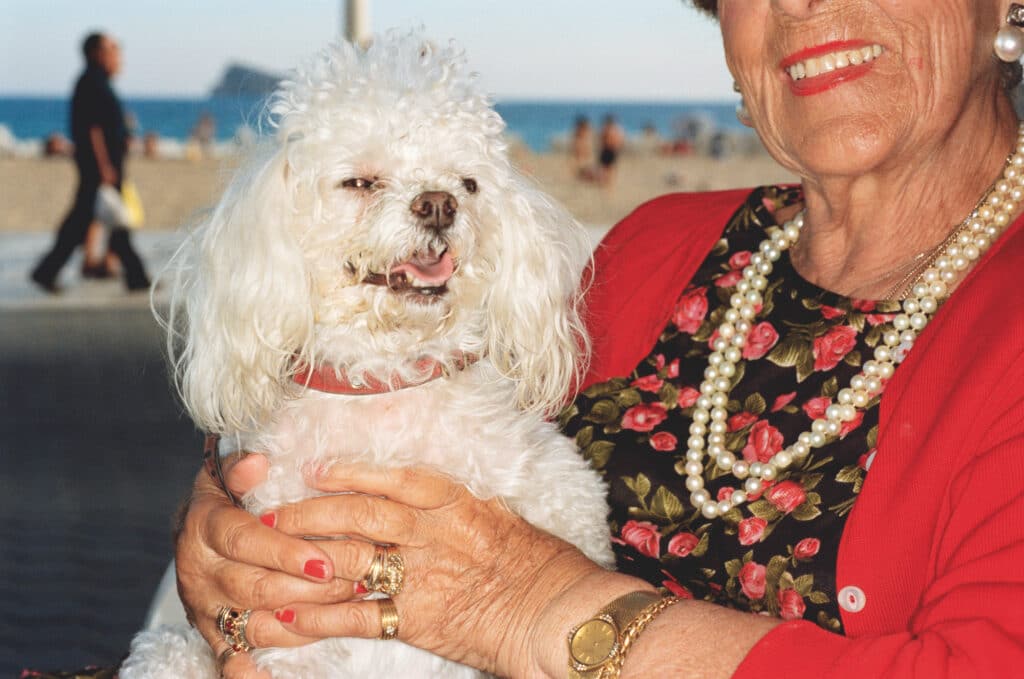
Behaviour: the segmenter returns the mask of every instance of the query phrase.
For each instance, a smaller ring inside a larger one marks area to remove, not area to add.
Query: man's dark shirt
[[[127,149],[128,131],[121,103],[111,87],[108,75],[98,66],[90,65],[76,83],[71,106],[71,135],[75,145],[75,161],[82,175],[99,179],[99,169],[89,134],[90,128],[97,126],[101,128],[110,161],[120,176],[123,168],[123,162]]]

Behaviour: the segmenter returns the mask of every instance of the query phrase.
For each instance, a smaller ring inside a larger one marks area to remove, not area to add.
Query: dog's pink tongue
[[[390,271],[390,275],[405,273],[432,285],[439,286],[447,282],[454,273],[454,265],[453,258],[447,250],[439,256],[431,250],[426,253],[417,253],[411,260],[395,265]]]

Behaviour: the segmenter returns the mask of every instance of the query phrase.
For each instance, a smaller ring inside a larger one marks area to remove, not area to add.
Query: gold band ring
[[[375,549],[374,556],[368,571],[362,582],[367,591],[382,593],[390,597],[400,594],[403,588],[405,567],[403,558],[396,548],[377,545]]]
[[[239,654],[241,652],[236,650],[232,647],[228,647],[219,654],[215,662],[218,677],[224,678],[224,668],[228,660],[235,655]]]
[[[254,647],[246,637],[246,628],[252,609],[240,610],[224,606],[219,609],[217,617],[217,628],[233,653],[228,654],[226,658],[233,654],[251,651]]]
[[[379,638],[383,640],[390,640],[396,638],[398,634],[399,622],[399,617],[397,608],[391,598],[382,598],[376,600],[380,611],[381,623],[381,633]]]

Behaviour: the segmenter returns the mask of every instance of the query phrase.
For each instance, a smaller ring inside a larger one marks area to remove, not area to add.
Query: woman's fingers
[[[273,679],[269,673],[258,670],[254,661],[249,653],[237,653],[226,656],[222,655],[229,646],[224,641],[211,645],[221,670],[221,676],[225,679]],[[219,658],[225,658],[222,662]]]
[[[232,561],[277,571],[319,582],[327,581],[334,577],[333,568],[327,555],[313,542],[294,537],[269,527],[265,522],[243,510],[224,502],[209,511],[204,522],[195,528],[199,531],[199,541],[219,556]]]
[[[273,524],[278,533],[296,536],[352,537],[379,543],[407,543],[414,541],[421,511],[417,509],[386,498],[358,493],[348,493],[314,498],[280,508],[273,512]]]
[[[327,604],[350,600],[354,595],[354,584],[346,580],[336,578],[323,582],[313,582],[282,573],[257,569],[248,569],[242,566],[224,564],[212,577],[228,600],[244,602],[246,606],[255,609],[271,610],[296,602]]]
[[[241,498],[253,488],[266,480],[269,469],[269,461],[265,455],[241,453],[229,456],[223,460],[222,467],[227,487],[236,497]]]
[[[437,471],[418,468],[388,468],[342,464],[338,463],[314,468],[308,476],[307,481],[311,487],[327,492],[352,492],[386,497],[406,505],[422,509],[436,509],[455,502],[468,493],[464,486],[457,484]]]
[[[328,606],[298,605],[288,608],[285,617],[289,622],[282,621],[282,626],[300,637],[308,636],[317,638],[332,637],[344,637],[375,638],[381,636],[382,626],[381,604],[376,598]],[[400,602],[393,602],[398,610],[399,620],[398,637],[403,638],[402,610]]]

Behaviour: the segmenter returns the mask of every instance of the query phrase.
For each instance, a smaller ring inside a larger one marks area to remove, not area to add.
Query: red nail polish
[[[260,516],[260,521],[265,525],[272,528],[276,526],[276,513],[272,512],[267,512]]]
[[[292,623],[295,618],[295,612],[290,609],[284,609],[275,613],[275,617],[282,623]]]
[[[368,591],[364,584],[360,581],[355,584],[354,590],[355,594],[359,595],[363,595],[368,593]]]
[[[327,579],[327,569],[324,561],[314,559],[306,562],[304,566],[304,572],[308,575],[320,579]]]

